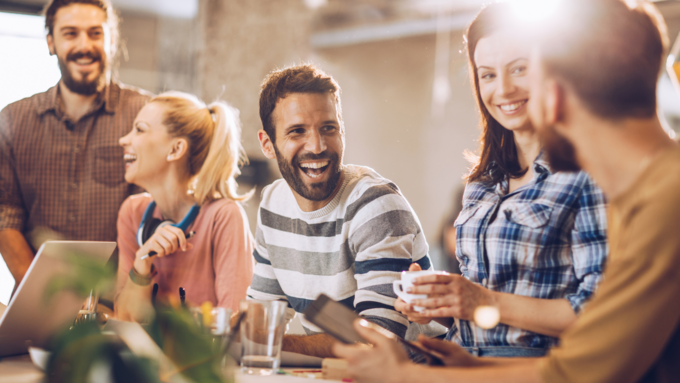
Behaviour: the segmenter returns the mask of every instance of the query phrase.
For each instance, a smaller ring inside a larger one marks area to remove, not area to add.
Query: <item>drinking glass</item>
[[[272,375],[278,371],[280,364],[281,347],[285,326],[284,320],[287,303],[279,301],[263,301],[250,300],[242,302],[241,307],[247,311],[240,326],[242,348],[241,369],[243,373],[254,375]]]
[[[98,297],[98,293],[92,290],[91,290],[89,295],[87,299],[78,313],[75,319],[73,324],[74,326],[83,323],[90,321],[96,321],[97,317],[96,308],[97,310]]]

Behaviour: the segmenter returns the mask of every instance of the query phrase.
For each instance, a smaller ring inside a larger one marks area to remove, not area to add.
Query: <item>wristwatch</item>
[[[135,284],[141,286],[146,286],[150,285],[153,278],[157,273],[153,264],[151,266],[151,270],[149,274],[145,276],[138,274],[134,267],[135,266],[131,267],[129,274],[130,280]]]

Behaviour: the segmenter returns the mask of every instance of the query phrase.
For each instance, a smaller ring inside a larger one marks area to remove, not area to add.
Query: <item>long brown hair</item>
[[[504,128],[498,121],[493,118],[485,106],[480,94],[478,72],[474,57],[476,46],[480,39],[500,30],[512,30],[513,27],[517,27],[511,20],[511,5],[507,3],[493,3],[483,8],[469,26],[466,33],[466,43],[470,74],[473,90],[480,113],[480,122],[481,128],[479,156],[469,152],[465,155],[472,164],[471,170],[465,179],[469,182],[479,181],[494,184],[506,177],[518,178],[524,175],[527,170],[520,167],[513,133],[509,130]]]

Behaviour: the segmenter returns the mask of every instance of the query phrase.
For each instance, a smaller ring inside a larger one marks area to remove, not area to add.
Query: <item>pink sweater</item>
[[[240,300],[246,298],[246,291],[250,284],[253,276],[253,243],[246,214],[241,206],[234,201],[223,198],[204,205],[188,231],[195,231],[195,236],[188,241],[194,246],[185,252],[180,251],[154,260],[155,269],[159,271],[152,281],[159,284],[158,300],[161,300],[170,295],[179,298],[179,287],[186,289],[186,303],[191,306],[198,306],[207,300],[214,305],[237,310]],[[144,211],[152,200],[148,192],[128,197],[120,208],[117,225],[118,235],[119,263],[117,277],[117,296],[128,281],[128,274],[132,266],[138,246],[136,236]],[[161,219],[160,211],[156,208],[152,217]]]

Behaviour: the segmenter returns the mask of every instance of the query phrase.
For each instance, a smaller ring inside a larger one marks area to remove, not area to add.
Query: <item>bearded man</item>
[[[335,80],[312,65],[300,65],[272,72],[264,80],[260,96],[260,116],[264,129],[258,132],[262,151],[268,159],[276,159],[283,177],[264,189],[258,215],[254,256],[257,262],[252,284],[248,291],[249,298],[263,300],[286,300],[289,304],[289,318],[294,312],[301,313],[321,292],[341,302],[365,318],[384,327],[400,337],[404,337],[409,324],[405,316],[394,310],[395,295],[391,284],[415,261],[424,270],[432,269],[427,244],[417,216],[396,185],[368,167],[343,164],[344,144],[344,126],[341,113],[340,88]],[[301,318],[307,336],[286,335],[282,345],[284,350],[323,357],[331,356],[332,338],[307,321]]]
[[[148,98],[147,94],[123,86],[111,80],[111,62],[115,55],[118,33],[117,17],[108,0],[53,0],[44,7],[46,38],[50,54],[57,56],[61,74],[59,83],[46,91],[9,105],[0,112],[0,251],[18,286],[31,263],[36,250],[47,237],[75,240],[115,241],[117,216],[120,205],[133,190],[124,180],[123,150],[117,142],[131,127],[135,117]]]

